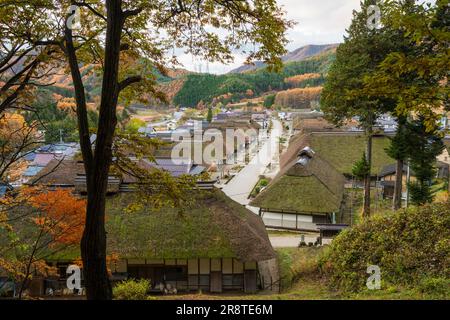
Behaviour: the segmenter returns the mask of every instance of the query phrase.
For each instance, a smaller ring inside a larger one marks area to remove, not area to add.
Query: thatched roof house
[[[128,205],[134,202],[134,193],[121,193],[107,200],[106,228],[107,232],[107,250],[110,255],[118,256],[118,260],[111,262],[110,267],[113,279],[120,280],[127,278],[147,278],[151,280],[152,289],[156,291],[170,286],[180,291],[200,291],[220,292],[227,290],[251,292],[277,281],[278,275],[276,260],[276,254],[271,245],[261,218],[229,198],[219,190],[212,190],[193,194],[195,198],[194,204],[183,213],[173,208],[164,208],[160,210],[153,210],[147,207],[128,212]],[[60,268],[79,256],[79,249],[56,254],[51,258]]]
[[[218,292],[225,290],[235,290],[249,292],[255,292],[258,288],[269,285],[278,280],[276,257],[261,218],[229,198],[222,192],[213,188],[201,191],[192,189],[193,204],[180,210],[169,207],[156,210],[148,206],[138,206],[140,194],[124,191],[123,186],[129,179],[122,176],[116,189],[116,177],[111,176],[109,180],[110,195],[107,199],[106,219],[107,239],[107,249],[110,255],[118,255],[119,260],[111,262],[112,279],[119,280],[127,278],[150,278],[154,291],[169,286],[178,290],[194,291],[199,290]],[[49,164],[37,182],[52,187],[73,188],[80,193],[84,193],[85,183],[84,168],[81,162],[69,160]],[[80,256],[79,249],[74,248],[51,257],[50,262],[62,270],[69,264]],[[149,170],[154,170],[154,166],[149,166]],[[128,211],[133,206],[132,212]]]
[[[58,160],[54,159],[30,182],[33,184],[39,184],[54,188],[74,188],[78,193],[86,193],[86,178],[84,165],[82,161],[72,160]],[[163,170],[170,173],[174,177],[178,177],[182,175],[199,175],[205,171],[205,167],[196,165],[190,159],[180,159],[179,163],[169,158],[161,158],[154,158],[154,162],[144,159],[137,160],[137,166],[148,171],[155,170]],[[138,182],[137,178],[128,174],[114,175],[110,173],[108,184],[108,193],[117,193],[133,184]]]
[[[343,196],[344,184],[345,178],[336,169],[310,149],[304,148],[298,155],[297,159],[286,166],[264,191],[263,191],[252,201],[251,205],[262,208],[273,210],[283,210],[292,211],[300,213],[312,213],[323,214],[335,212],[339,212]]]
[[[282,161],[282,169],[275,179],[249,204],[259,208],[267,226],[306,230],[317,230],[316,223],[327,223],[333,221],[333,215],[340,212],[343,199],[345,177],[340,173],[329,163],[323,159],[309,147],[305,147],[292,157],[287,156]]]
[[[141,259],[158,259],[227,258],[235,258],[242,262],[251,262],[275,259],[275,253],[271,245],[263,223],[259,217],[241,205],[228,198],[222,191],[215,189],[194,195],[196,201],[192,206],[181,213],[176,209],[152,210],[148,208],[143,208],[129,214],[123,214],[128,205],[133,202],[133,194],[120,194],[108,200],[107,209],[108,214],[107,223],[107,228],[109,236],[108,243],[109,251],[117,253],[128,258]]]

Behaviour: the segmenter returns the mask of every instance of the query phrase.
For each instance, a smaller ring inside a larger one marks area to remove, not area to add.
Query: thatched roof
[[[354,120],[350,120],[346,122],[346,123],[339,127],[336,126],[322,117],[318,117],[304,118],[298,117],[294,119],[293,126],[294,130],[300,130],[305,133],[312,132],[344,132],[348,131],[352,128],[358,127],[359,123]]]
[[[221,258],[236,258],[244,262],[269,260],[276,257],[261,218],[229,198],[219,190],[215,190],[197,194],[194,206],[183,213],[179,213],[176,209],[166,208],[156,211],[146,207],[130,213],[125,211],[128,205],[133,202],[134,193],[123,193],[108,199],[107,204],[106,228],[108,233],[107,242],[108,252],[118,254],[120,258],[158,259]],[[60,257],[70,259],[68,255],[62,253]]]
[[[363,134],[347,132],[343,133],[323,133],[318,132],[314,133],[301,133],[294,136],[290,139],[289,147],[286,152],[282,154],[280,160],[282,168],[294,159],[298,151],[309,145],[320,157],[328,162],[340,172],[346,175],[351,175],[353,166],[362,157],[366,144],[366,139]],[[376,176],[381,171],[384,166],[391,164],[394,160],[388,156],[385,150],[390,144],[389,138],[385,136],[373,136],[372,163],[372,175]]]
[[[78,174],[84,174],[84,166],[82,162],[75,160],[59,160],[55,159],[50,161],[46,167],[40,171],[38,175],[30,183],[37,183],[45,185],[74,186],[75,184],[75,179]]]
[[[322,158],[330,163],[340,172],[347,175],[351,175],[354,164],[361,159],[366,147],[366,137],[361,133],[352,133],[338,133],[334,134],[320,133],[314,133],[310,135],[310,145]],[[379,173],[384,166],[393,162],[393,159],[388,156],[385,150],[391,142],[387,136],[373,136],[372,159],[372,175],[375,176]]]
[[[214,143],[213,141],[197,141],[191,140],[190,143],[191,154],[185,154],[184,152],[180,152],[180,154],[175,154],[176,157],[184,158],[188,158],[192,160],[196,160],[195,155],[196,150],[199,150],[201,153],[201,163],[197,163],[195,164],[208,166],[211,163],[206,163],[203,155],[207,147]],[[212,158],[219,160],[223,160],[223,158],[226,158],[237,151],[237,145],[232,141],[228,141],[231,139],[226,139],[226,135],[223,133],[223,143],[222,158],[219,159],[218,155],[212,155]],[[161,147],[155,152],[154,156],[162,158],[171,157],[173,156],[172,153],[177,143],[173,142],[174,143],[169,143]]]
[[[330,164],[321,158],[318,154],[311,150],[298,152],[293,160],[282,168],[280,172],[274,180],[252,201],[250,205],[271,210],[278,210],[293,211],[301,213],[315,213],[324,214],[340,211],[343,196],[345,177],[340,173]]]

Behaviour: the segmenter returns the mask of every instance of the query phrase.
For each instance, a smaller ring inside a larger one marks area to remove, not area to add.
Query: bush
[[[434,296],[446,298],[450,297],[450,279],[444,278],[435,278],[425,277],[420,281],[419,286],[419,290],[423,293]]]
[[[368,265],[378,265],[381,270],[382,289],[390,285],[412,287],[418,288],[423,278],[439,278],[449,274],[450,238],[450,204],[446,203],[434,204],[402,210],[382,216],[375,216],[350,229],[344,231],[336,237],[320,260],[320,267],[332,287],[345,291],[357,292],[365,289],[366,280],[370,276],[366,273]],[[433,281],[429,280],[425,288],[431,288]]]
[[[113,293],[114,299],[121,300],[146,300],[147,296],[147,292],[150,287],[150,281],[145,279],[136,280],[132,279],[124,281],[117,284],[113,289]]]

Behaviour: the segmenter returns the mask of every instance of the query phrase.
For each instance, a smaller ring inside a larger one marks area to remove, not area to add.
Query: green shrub
[[[113,289],[113,293],[114,299],[121,300],[147,300],[147,292],[150,287],[150,281],[145,279],[136,280],[132,279],[128,279],[130,280],[123,281],[117,284]]]
[[[259,184],[262,188],[263,187],[267,186],[269,182],[268,181],[267,179],[261,179]]]
[[[350,229],[344,231],[337,236],[321,258],[319,263],[321,270],[327,278],[332,287],[345,291],[357,292],[366,289],[367,269],[368,265],[378,265],[381,271],[382,289],[386,289],[386,286],[395,285],[417,288],[424,277],[439,278],[449,274],[450,240],[450,204],[444,203],[429,205],[402,210],[382,216],[378,215],[371,218]]]
[[[450,279],[446,278],[435,278],[425,277],[420,281],[419,286],[419,290],[423,293],[434,296],[441,297],[450,297]]]

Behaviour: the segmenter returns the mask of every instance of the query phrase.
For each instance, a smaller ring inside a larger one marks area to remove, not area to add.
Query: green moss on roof
[[[268,236],[261,218],[237,203],[218,190],[193,194],[196,200],[194,205],[181,214],[175,208],[163,208],[159,212],[147,207],[137,211],[129,212],[125,210],[129,204],[134,202],[136,194],[130,193],[122,193],[112,198],[108,198],[106,211],[107,249],[109,254],[113,253],[118,254],[120,258],[163,259],[216,258],[236,258],[242,261],[261,261],[275,258],[275,253],[269,241]],[[79,249],[65,251],[51,257],[51,260],[69,260],[79,258]]]
[[[331,163],[337,170],[344,174],[351,174],[354,163],[360,159],[365,150],[366,140],[363,135],[347,134],[349,135],[331,134],[322,134],[311,134],[310,141],[310,147],[324,159]],[[373,160],[372,173],[375,174],[379,173],[383,167],[394,162],[394,160],[387,155],[385,150],[389,145],[390,142],[388,137],[373,137]]]
[[[126,193],[110,202],[107,226],[108,232],[108,250],[130,258],[153,258],[162,259],[177,258],[184,259],[196,257],[235,257],[230,244],[225,233],[218,225],[214,223],[212,215],[208,212],[208,208],[201,206],[194,208],[183,214],[174,209],[165,209],[161,211],[149,212],[145,210],[126,214],[122,212],[123,206],[119,204]]]
[[[322,183],[318,180],[316,176],[307,176],[299,177],[287,175],[283,175],[260,194],[250,205],[263,208],[282,210],[289,210],[308,213],[325,213],[338,212],[340,207],[341,197],[335,195]]]

